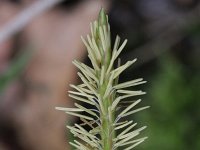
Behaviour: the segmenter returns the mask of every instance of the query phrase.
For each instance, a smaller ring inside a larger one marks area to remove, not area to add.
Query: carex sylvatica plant
[[[89,59],[90,59],[92,67],[91,67],[74,59],[73,64],[81,71],[77,73],[83,83],[76,85],[70,85],[75,91],[69,91],[69,96],[78,102],[74,104],[76,108],[67,108],[57,107],[57,109],[65,112],[70,115],[79,117],[82,123],[67,127],[77,139],[69,143],[79,150],[115,150],[121,147],[125,150],[130,150],[144,141],[147,137],[139,138],[135,138],[147,127],[136,128],[136,124],[132,120],[128,120],[129,116],[137,112],[148,108],[148,106],[139,108],[135,108],[136,105],[142,101],[138,99],[131,100],[128,106],[124,107],[123,103],[125,102],[127,98],[145,94],[143,91],[137,91],[127,90],[127,88],[145,83],[142,78],[136,79],[122,83],[118,83],[119,76],[131,65],[136,62],[136,59],[129,61],[121,66],[119,56],[128,41],[126,39],[120,46],[120,37],[117,35],[113,48],[111,45],[110,27],[108,22],[108,18],[103,9],[101,9],[98,20],[91,23],[91,34],[85,38],[81,37],[83,42],[87,49]],[[89,104],[93,107],[86,108]]]

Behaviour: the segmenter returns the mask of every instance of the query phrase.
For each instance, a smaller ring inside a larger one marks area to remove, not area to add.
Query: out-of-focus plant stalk
[[[35,2],[21,12],[14,18],[4,26],[1,28],[0,29],[0,43],[4,42],[6,40],[15,34],[20,31],[30,22],[36,17],[41,14],[48,10],[63,0],[39,0]]]

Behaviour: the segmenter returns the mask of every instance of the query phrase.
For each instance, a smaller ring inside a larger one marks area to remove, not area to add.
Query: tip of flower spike
[[[104,8],[101,8],[100,12],[99,13],[98,21],[100,26],[107,25],[107,18]]]

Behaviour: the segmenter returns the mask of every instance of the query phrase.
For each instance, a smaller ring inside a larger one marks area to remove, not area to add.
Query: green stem
[[[113,100],[113,96],[108,96],[104,98],[104,95],[108,85],[109,80],[109,76],[107,75],[105,70],[105,72],[103,84],[99,89],[100,96],[103,106],[103,110],[106,112],[101,112],[100,117],[102,125],[101,128],[101,134],[100,132],[102,142],[102,146],[103,150],[112,150],[113,148],[113,139],[115,138],[114,125],[113,127],[115,112],[111,112],[107,109],[111,108],[111,107]],[[106,44],[106,50],[103,52],[101,64],[100,68],[103,66],[106,68],[104,69],[107,70],[111,60],[111,49],[110,45],[111,45],[110,41],[110,37],[109,24],[104,9],[102,8],[99,14],[98,25],[98,32],[97,36],[100,40],[101,34],[99,30],[101,28],[106,30],[107,31],[103,33],[108,37],[106,37],[107,43],[106,42],[103,44]],[[98,45],[101,50],[103,47],[102,43],[100,42],[99,41]],[[99,79],[101,73],[99,71]]]
[[[114,116],[115,116],[114,112],[111,112],[111,117],[109,117],[109,113],[108,109],[111,105],[113,100],[112,99],[111,97],[106,97],[108,98],[103,99],[103,96],[105,92],[105,88],[107,85],[107,83],[106,83],[100,88],[100,92],[103,103],[104,111],[105,109],[105,114],[101,113],[101,116],[100,116],[102,123],[101,135],[102,143],[103,150],[112,150],[113,146],[113,139],[115,138],[115,134],[113,125],[114,121]]]

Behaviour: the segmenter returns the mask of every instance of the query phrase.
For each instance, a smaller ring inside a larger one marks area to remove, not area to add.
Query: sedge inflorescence
[[[127,42],[126,39],[120,46],[120,36],[116,37],[113,48],[111,48],[111,42],[110,27],[108,21],[108,17],[103,9],[101,9],[98,20],[91,23],[91,34],[87,36],[85,40],[82,36],[81,38],[88,51],[88,56],[91,62],[92,67],[91,67],[74,59],[73,64],[81,71],[77,73],[83,83],[76,85],[70,85],[75,91],[69,91],[69,96],[78,102],[74,104],[76,108],[70,108],[58,107],[55,109],[61,110],[72,116],[79,117],[82,122],[81,124],[76,124],[67,127],[77,139],[69,143],[79,150],[115,150],[121,147],[125,150],[131,150],[137,145],[143,142],[147,137],[139,138],[135,138],[147,126],[135,129],[136,125],[132,120],[128,120],[127,117],[137,112],[147,108],[150,106],[135,108],[136,105],[141,102],[141,99],[129,101],[129,105],[124,108],[120,107],[125,100],[132,97],[145,94],[146,92],[129,90],[127,88],[145,83],[142,78],[136,79],[122,83],[119,83],[119,76],[131,65],[136,62],[136,59],[133,60],[121,65],[119,57]],[[87,108],[84,104],[90,105],[92,107]]]

